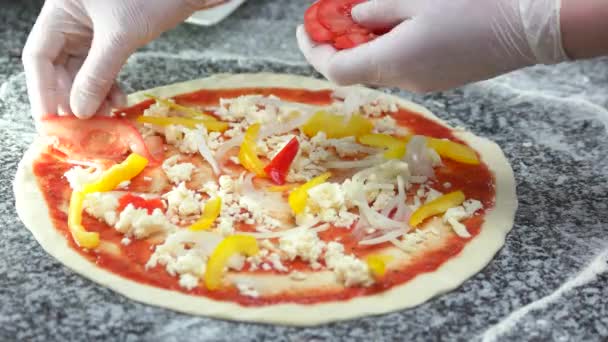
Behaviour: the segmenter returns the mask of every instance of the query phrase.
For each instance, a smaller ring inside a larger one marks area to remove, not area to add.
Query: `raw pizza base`
[[[17,214],[45,250],[62,263],[76,272],[94,281],[134,300],[191,314],[241,321],[307,326],[391,312],[416,306],[438,295],[454,289],[478,272],[489,263],[497,251],[503,246],[506,234],[512,229],[517,204],[513,172],[502,151],[495,143],[463,131],[456,131],[455,135],[475,148],[496,177],[496,203],[494,208],[486,213],[485,221],[479,234],[465,246],[459,255],[447,261],[434,272],[421,274],[410,281],[379,294],[353,298],[349,300],[314,304],[281,304],[258,307],[246,307],[230,302],[223,302],[140,284],[97,267],[68,246],[66,240],[52,224],[47,207],[32,170],[32,165],[42,146],[40,142],[34,142],[20,162],[14,183]],[[194,91],[203,88],[280,87],[288,88],[325,89],[334,87],[330,83],[315,79],[290,75],[262,74],[222,74],[202,79],[146,90],[145,93],[166,97]],[[394,97],[402,107],[415,111],[446,126],[449,126],[423,107],[399,98]],[[129,105],[137,103],[146,99],[141,91],[129,96]]]

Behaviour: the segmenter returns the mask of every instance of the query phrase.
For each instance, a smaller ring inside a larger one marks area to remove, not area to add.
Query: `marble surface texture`
[[[487,267],[455,291],[445,294],[411,310],[312,328],[299,328],[236,323],[185,315],[133,302],[75,274],[47,255],[16,217],[11,184],[18,162],[35,135],[30,117],[20,58],[20,51],[39,9],[40,1],[0,1],[0,341],[114,340],[121,341],[223,341],[430,340],[517,340],[598,341],[608,339],[608,208],[608,58],[548,67],[537,67],[447,92],[425,95],[400,94],[426,106],[453,125],[464,126],[499,143],[514,167],[520,204],[514,227],[504,247]],[[217,26],[206,28],[182,25],[140,50],[129,59],[119,79],[129,91],[200,77],[219,72],[247,72],[272,71],[311,75],[311,71],[297,50],[293,32],[310,0],[250,0],[231,17]]]

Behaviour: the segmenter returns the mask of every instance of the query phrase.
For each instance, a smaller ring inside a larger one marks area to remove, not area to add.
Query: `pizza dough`
[[[140,284],[97,267],[68,246],[65,238],[52,226],[47,207],[32,170],[32,164],[43,145],[36,141],[26,153],[19,165],[14,184],[17,212],[23,222],[46,251],[65,265],[83,276],[139,302],[167,308],[186,313],[233,320],[307,326],[371,315],[381,314],[412,307],[424,302],[435,296],[454,289],[483,268],[503,245],[507,234],[512,227],[517,204],[513,172],[500,148],[493,142],[463,131],[456,131],[455,135],[476,149],[495,176],[496,182],[496,206],[487,213],[480,233],[466,245],[459,255],[447,261],[434,272],[419,275],[409,282],[392,288],[379,294],[354,298],[350,300],[306,305],[298,304],[282,304],[257,307],[247,307],[231,302],[223,302]],[[167,97],[204,88],[281,87],[287,88],[328,89],[333,87],[327,82],[298,76],[274,74],[245,74],[235,75],[223,74],[203,79],[161,87],[129,95],[129,105],[145,100],[144,93]],[[447,125],[423,107],[398,98],[399,105],[417,112],[446,126]]]

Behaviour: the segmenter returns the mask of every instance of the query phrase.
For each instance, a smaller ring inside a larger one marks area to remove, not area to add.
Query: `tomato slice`
[[[144,199],[143,197],[137,196],[129,193],[122,196],[119,200],[119,205],[116,211],[120,212],[124,210],[128,204],[132,204],[135,208],[142,209],[147,209],[148,214],[152,214],[153,211],[158,208],[159,209],[164,210],[164,205],[161,199],[157,198],[153,199]]]
[[[318,22],[318,12],[319,2],[316,2],[310,7],[306,10],[304,17],[304,26],[307,32],[312,40],[318,43],[329,43],[333,41],[333,33]]]
[[[126,119],[106,117],[94,117],[86,120],[77,118],[73,116],[53,116],[41,120],[41,134],[55,138],[54,147],[74,159],[81,157],[85,159],[103,159],[122,160],[126,154],[131,151],[142,155],[152,164],[156,164],[161,161],[154,157],[150,152],[138,130]]]
[[[364,33],[354,32],[352,33],[348,33],[344,35],[335,38],[333,44],[336,49],[349,49],[370,41],[376,37],[373,33]]]
[[[352,20],[351,11],[354,6],[367,0],[320,0],[318,4],[318,10],[317,18],[320,24],[322,25],[337,36],[345,34],[354,26],[359,26]]]

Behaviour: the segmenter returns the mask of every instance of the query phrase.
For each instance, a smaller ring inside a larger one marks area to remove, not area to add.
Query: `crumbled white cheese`
[[[483,207],[480,201],[470,199],[464,202],[462,206],[459,206],[451,208],[446,211],[443,216],[443,222],[450,224],[455,233],[460,237],[465,238],[470,238],[471,236],[467,229],[465,225],[460,222],[459,221],[472,216],[475,212]]]
[[[185,274],[181,274],[179,277],[179,285],[184,288],[188,290],[192,290],[198,286],[199,278],[196,277],[191,274],[187,273]]]
[[[238,289],[240,294],[244,296],[255,298],[259,297],[259,292],[250,284],[243,283],[241,282],[237,282],[236,285],[237,289]]]
[[[204,129],[190,129],[183,126],[177,125],[169,125],[165,127],[164,132],[165,139],[167,143],[176,147],[180,152],[190,154],[198,152],[198,148],[200,141],[206,136]]]
[[[330,223],[338,227],[350,227],[357,220],[358,215],[349,212],[346,204],[344,191],[340,185],[341,184],[326,182],[315,187],[309,190],[307,204],[304,214],[297,217],[297,223],[301,224],[311,219],[309,216],[316,217],[319,221]]]
[[[201,196],[192,190],[188,189],[183,182],[162,196],[167,200],[167,212],[174,222],[180,218],[185,218],[200,214],[201,210]]]
[[[302,260],[311,264],[318,264],[318,261],[322,254],[325,243],[319,239],[318,234],[312,231],[303,230],[282,236],[279,240],[279,250],[285,255],[288,260],[293,260],[298,257]]]
[[[196,167],[191,163],[177,163],[180,159],[180,155],[175,155],[163,161],[162,168],[168,178],[173,184],[177,184],[183,182],[190,181],[193,172]]]
[[[69,183],[70,187],[74,190],[79,191],[86,184],[92,183],[98,180],[101,175],[101,170],[95,170],[91,168],[84,168],[80,166],[75,166],[63,174]]]
[[[144,110],[143,115],[146,116],[165,117],[169,116],[170,111],[171,109],[167,106],[159,102],[155,102],[155,103],[151,105],[151,106]],[[173,102],[172,98],[167,100]]]
[[[132,204],[128,204],[120,214],[117,222],[115,225],[115,229],[129,237],[134,237],[138,239],[145,238],[151,235],[161,232],[165,232],[173,230],[173,225],[168,220],[160,209],[154,209],[153,213],[148,215],[148,210],[144,208],[142,209],[135,208]]]
[[[121,244],[126,246],[130,244],[132,241],[129,237],[125,236],[121,239]]]
[[[277,253],[270,253],[268,256],[268,260],[276,271],[283,272],[287,272],[290,270],[282,264],[280,257]]]
[[[102,193],[91,193],[86,195],[83,204],[84,211],[90,215],[112,226],[117,222],[118,216],[116,210],[119,204],[116,194],[100,192]]]
[[[344,247],[342,244],[332,241],[327,244],[327,249],[325,255],[325,262],[328,268],[332,270],[339,281],[343,282],[345,286],[355,286],[359,285],[366,286],[373,284],[373,278],[371,277],[368,265],[353,255],[344,254]]]

